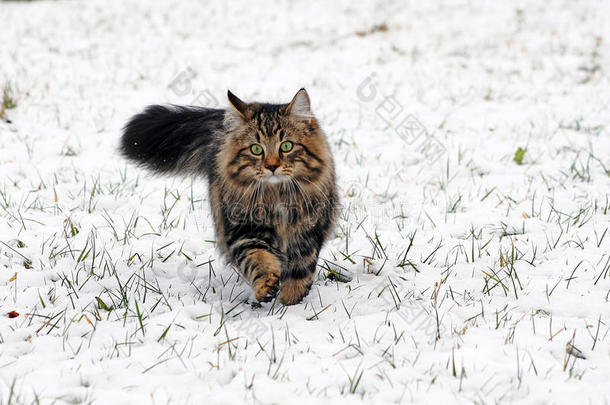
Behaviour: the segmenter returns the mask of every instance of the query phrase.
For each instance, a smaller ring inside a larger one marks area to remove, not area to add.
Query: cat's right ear
[[[230,103],[239,114],[243,118],[247,120],[251,118],[251,111],[249,108],[248,104],[243,101],[236,96],[229,90],[227,92],[228,99]]]

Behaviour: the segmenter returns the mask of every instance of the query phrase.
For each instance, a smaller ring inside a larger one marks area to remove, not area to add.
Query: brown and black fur
[[[187,173],[205,175],[208,180],[211,204],[219,247],[252,285],[256,298],[261,301],[269,301],[279,293],[280,301],[285,305],[298,303],[308,292],[312,284],[320,249],[332,230],[337,210],[337,198],[333,160],[324,135],[310,109],[309,95],[302,88],[289,104],[245,103],[228,91],[228,97],[233,108],[226,110],[177,106],[151,106],[131,119],[126,126],[121,141],[121,154],[143,166],[160,173]],[[292,141],[292,148],[288,153],[279,149],[284,141]],[[253,144],[260,145],[265,152],[256,156],[251,150]]]

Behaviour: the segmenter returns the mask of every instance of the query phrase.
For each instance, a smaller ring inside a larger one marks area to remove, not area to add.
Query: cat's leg
[[[301,249],[305,246],[290,247],[288,253],[285,267],[281,274],[280,281],[280,293],[279,297],[282,304],[287,305],[297,304],[308,294],[313,282],[316,268],[319,250],[318,246],[310,246],[306,243],[305,245],[306,249]]]
[[[282,266],[280,257],[277,251],[265,242],[258,239],[241,239],[231,246],[230,251],[234,262],[238,265],[246,279],[251,283],[256,299],[261,302],[266,302],[270,301],[277,295]]]
[[[315,217],[311,217],[313,224],[306,220],[301,220],[300,229],[297,228],[291,236],[291,240],[286,249],[284,264],[280,279],[280,292],[279,297],[282,304],[291,305],[299,303],[308,293],[313,283],[319,254],[331,226],[335,208],[324,205]]]
[[[299,303],[309,292],[313,283],[315,272],[315,268],[316,264],[314,263],[307,271],[305,274],[294,277],[292,272],[285,276],[286,273],[282,273],[281,287],[280,292],[280,302],[285,305],[293,305]]]

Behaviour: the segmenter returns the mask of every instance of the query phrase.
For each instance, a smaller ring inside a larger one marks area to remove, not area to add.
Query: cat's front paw
[[[253,288],[255,295],[256,299],[260,302],[268,302],[275,298],[278,292],[279,288],[279,275],[274,272],[268,272],[263,274],[256,278],[253,282]]]
[[[287,305],[293,305],[298,303],[308,294],[312,284],[313,280],[313,276],[314,275],[300,279],[288,278],[282,281],[280,288],[280,293],[279,297],[282,304]]]

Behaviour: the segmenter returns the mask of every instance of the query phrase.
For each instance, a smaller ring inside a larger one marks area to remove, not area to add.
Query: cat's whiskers
[[[298,191],[299,192],[303,199],[303,201],[305,205],[305,211],[309,211],[309,208],[313,208],[313,204],[309,195],[302,188],[302,187],[295,179],[291,178],[291,180],[297,192]]]
[[[237,208],[239,212],[240,205],[246,197],[251,196],[256,190],[256,183],[251,183],[246,189],[245,191],[240,193],[238,189],[233,189],[229,188],[228,193],[230,197],[228,201],[234,200],[232,199],[237,198],[237,202],[231,203],[231,210],[228,212],[235,213]],[[249,201],[244,209],[246,213],[250,211],[250,203]],[[241,212],[238,213],[241,214]]]
[[[248,206],[246,207],[247,211],[251,212],[255,207],[255,206],[258,201],[258,196],[262,188],[263,184],[261,179],[256,179],[256,185],[254,190],[250,197],[249,201],[248,202]]]
[[[297,198],[298,195],[302,198],[306,208],[309,203],[307,196],[304,194],[302,192],[298,185],[293,178],[291,178],[290,184],[292,191],[293,189],[295,199],[295,203],[298,203]]]
[[[298,191],[293,183],[294,182],[292,178],[290,177],[289,176],[289,181],[285,183],[288,188],[289,200],[289,208],[292,208],[293,200],[294,202],[295,207],[298,207],[297,193]]]
[[[323,197],[325,200],[327,204],[331,204],[331,203],[327,195],[327,192],[326,194],[319,185],[305,178],[303,178],[303,179],[315,187],[319,192],[319,196]],[[303,189],[303,193],[306,194],[305,192]]]

